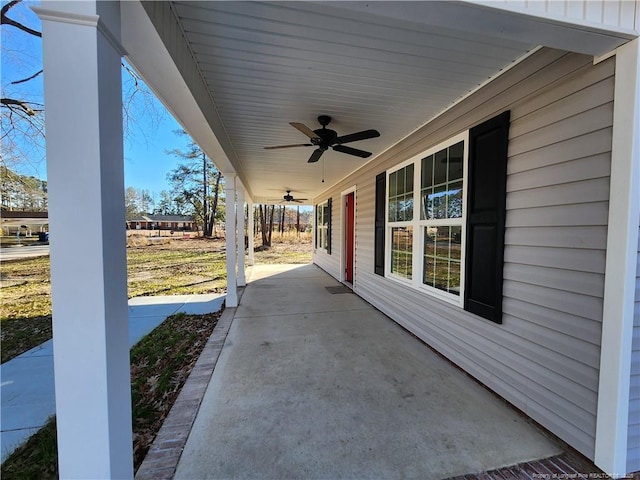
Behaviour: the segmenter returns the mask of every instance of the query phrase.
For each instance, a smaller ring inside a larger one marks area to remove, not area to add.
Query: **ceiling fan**
[[[299,199],[294,198],[291,194],[291,190],[286,190],[286,193],[280,203],[303,203],[309,199],[304,198],[302,199],[297,198]]]
[[[365,151],[342,145],[343,144],[381,136],[378,131],[371,129],[358,132],[342,136],[338,136],[336,131],[326,128],[331,121],[331,117],[326,115],[321,115],[317,117],[318,121],[322,127],[321,129],[312,130],[304,124],[290,121],[290,125],[309,137],[311,143],[263,147],[266,149],[276,149],[309,146],[313,146],[317,147],[307,162],[312,163],[317,162],[325,151],[330,147],[335,151],[364,158],[371,156],[371,152]]]

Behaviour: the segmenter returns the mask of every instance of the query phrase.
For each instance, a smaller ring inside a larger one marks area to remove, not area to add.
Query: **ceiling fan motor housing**
[[[321,129],[314,130],[314,133],[316,133],[320,139],[311,139],[311,142],[315,145],[324,150],[328,149],[334,142],[338,135],[336,131],[324,127]]]

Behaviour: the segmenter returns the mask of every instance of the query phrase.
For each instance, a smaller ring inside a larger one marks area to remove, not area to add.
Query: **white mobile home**
[[[124,218],[121,138],[120,61],[124,55],[188,132],[225,175],[228,283],[227,307],[237,306],[236,286],[244,285],[245,250],[236,248],[236,231],[244,232],[243,204],[265,203],[276,191],[312,199],[316,213],[314,262],[415,335],[612,475],[640,470],[640,42],[640,3],[636,1],[558,1],[546,2],[45,2],[36,9],[43,22],[50,220],[57,237],[52,252],[54,318],[95,318],[79,330],[56,324],[56,380],[61,476],[131,477],[126,322],[126,270],[123,239],[110,238]],[[94,241],[80,247],[63,239],[70,209],[91,220]],[[88,185],[81,206],[68,182]],[[104,388],[78,393],[78,386],[98,381]],[[66,98],[75,97],[80,110],[69,113]],[[79,303],[76,280],[85,278],[85,290]],[[80,360],[85,366],[86,383],[74,368]],[[72,348],[79,334],[88,339],[81,348]]]

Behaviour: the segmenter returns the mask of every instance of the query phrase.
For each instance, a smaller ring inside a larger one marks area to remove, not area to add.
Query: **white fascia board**
[[[493,9],[505,11],[536,18],[541,21],[559,25],[573,25],[574,28],[594,31],[606,35],[611,35],[615,37],[623,37],[632,38],[639,35],[637,23],[635,30],[607,23],[595,22],[584,18],[580,18],[554,13],[541,2],[537,2],[537,6],[542,6],[542,8],[531,8],[530,4],[524,2],[520,4],[504,2],[497,2],[494,0],[460,0],[464,3],[473,4]],[[577,3],[577,0],[554,0],[555,4]],[[566,10],[566,5],[554,8],[555,11]],[[638,6],[636,1],[636,17],[638,14]],[[605,0],[614,4],[616,0]]]
[[[431,2],[359,2],[334,2],[336,8],[344,9],[346,15],[373,15],[384,18],[406,21],[425,26],[442,27],[470,32],[507,41],[516,41],[528,44],[544,46],[596,56],[611,51],[639,35],[636,31],[562,17],[554,18],[551,14],[524,9],[516,9],[499,2],[491,1]]]

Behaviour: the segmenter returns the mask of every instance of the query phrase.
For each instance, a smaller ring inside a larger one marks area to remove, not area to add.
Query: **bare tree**
[[[267,206],[269,205],[259,205],[259,212],[261,229],[262,243],[262,247],[270,247],[272,243],[272,235],[274,220],[275,205]]]
[[[3,84],[0,99],[0,110],[1,136],[3,151],[1,165],[7,168],[36,171],[37,165],[43,157],[44,145],[44,119],[42,95],[37,93],[32,87],[33,82],[42,75],[42,67],[20,49],[12,50],[8,48],[13,32],[23,38],[23,42],[28,43],[31,37],[39,41],[41,33],[25,24],[21,17],[26,19],[27,9],[18,13],[17,20],[10,15],[10,11],[19,4],[21,0],[14,0],[5,4],[0,10],[0,23],[3,27],[2,55],[10,65],[16,65],[17,77]],[[9,26],[9,31],[4,30]]]
[[[45,144],[43,87],[37,83],[42,81],[43,68],[38,55],[31,55],[28,50],[32,45],[34,50],[41,47],[31,44],[29,39],[41,39],[42,35],[35,24],[39,20],[21,0],[11,0],[0,8],[0,23],[2,27],[2,54],[12,66],[12,73],[18,76],[3,84],[0,99],[1,138],[4,152],[11,152],[1,156],[0,163],[15,170],[37,170],[44,158]],[[131,66],[123,62],[122,67],[127,72],[123,86],[123,122],[125,138],[130,138],[134,133],[145,135],[145,129],[135,120],[143,115],[152,126],[161,120],[163,112],[152,93]],[[12,50],[8,45],[12,44],[10,34],[18,34],[15,43],[19,45]]]
[[[176,149],[166,152],[177,157],[182,161],[176,168],[166,176],[172,187],[172,196],[176,201],[192,206],[192,212],[203,227],[203,235],[209,237],[213,235],[216,219],[221,219],[221,214],[218,210],[218,206],[221,190],[222,173],[216,168],[213,162],[195,142],[191,142],[185,151]],[[177,135],[186,135],[185,131],[176,131]]]

